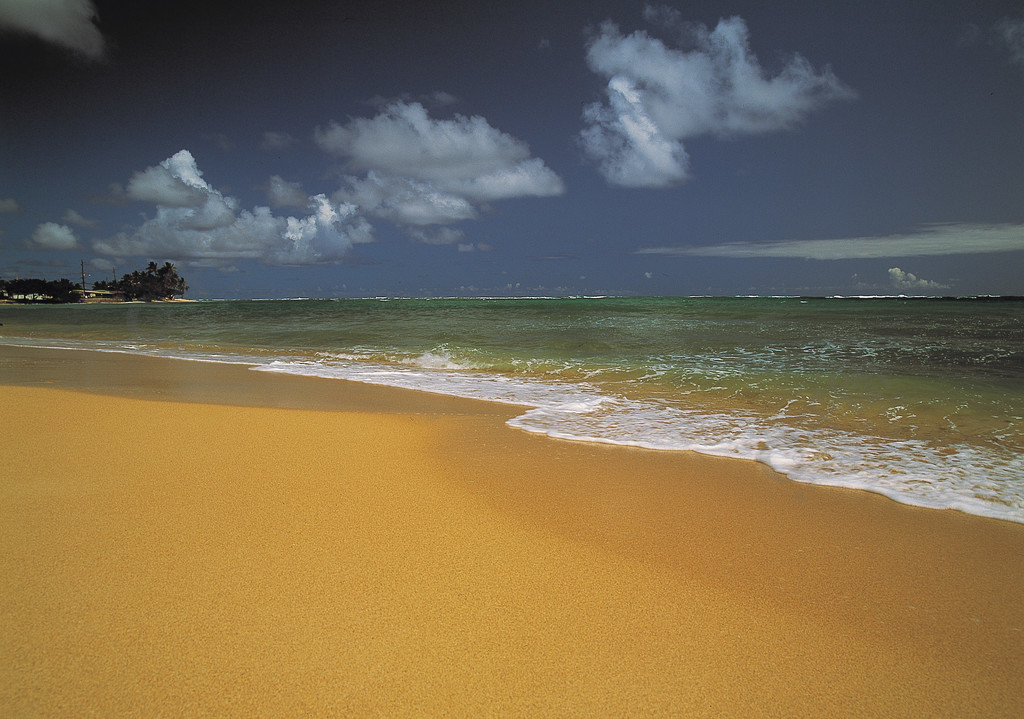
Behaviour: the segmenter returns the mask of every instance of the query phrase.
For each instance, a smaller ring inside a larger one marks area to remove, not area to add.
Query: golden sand
[[[86,353],[1,350],[0,358],[0,602],[0,715],[5,716],[780,716],[1022,716],[1024,704],[1024,525],[912,508],[866,493],[796,484],[756,463],[550,440],[504,427],[507,407],[317,379],[275,376],[235,367]],[[165,400],[87,393],[115,388]]]

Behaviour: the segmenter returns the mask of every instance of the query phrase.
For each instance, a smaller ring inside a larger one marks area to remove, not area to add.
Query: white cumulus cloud
[[[402,225],[419,226],[449,223],[478,217],[477,210],[469,200],[462,196],[444,191],[435,184],[406,177],[394,177],[371,171],[363,177],[346,177],[346,185],[337,194],[338,198],[354,203],[366,212]]]
[[[504,168],[529,158],[529,149],[525,144],[494,128],[483,118],[458,116],[453,120],[435,120],[429,117],[424,107],[418,103],[394,102],[376,117],[352,119],[345,127],[334,122],[326,129],[318,129],[314,138],[322,149],[348,158],[350,166],[356,170],[371,170],[428,181],[463,181]]]
[[[344,159],[351,173],[334,198],[356,204],[365,212],[405,226],[417,227],[455,222],[478,217],[482,205],[493,201],[529,196],[541,197],[563,194],[564,186],[561,178],[537,158],[532,158],[527,144],[493,127],[482,117],[457,115],[451,120],[433,119],[419,102],[394,101],[373,118],[356,118],[343,125],[335,122],[316,130],[314,138],[320,149]]]
[[[126,188],[126,195],[131,199],[155,204],[162,209],[166,218],[174,218],[174,222],[183,229],[210,230],[232,224],[235,220],[236,201],[232,197],[227,197],[204,181],[194,158],[188,150],[182,150],[158,165],[134,174]]]
[[[238,200],[224,195],[206,182],[191,153],[183,149],[160,164],[134,174],[125,191],[128,197],[156,205],[155,214],[140,225],[94,243],[93,248],[98,254],[116,257],[156,256],[220,266],[240,259],[251,259],[272,265],[305,265],[338,261],[356,244],[373,241],[372,228],[352,204],[333,202],[322,194],[304,199],[310,214],[303,217],[282,217],[274,215],[270,208],[258,206],[251,210],[237,210]]]
[[[69,250],[78,247],[78,241],[73,232],[67,225],[62,225],[52,222],[46,222],[37,226],[33,232],[29,241],[30,246],[38,249],[53,250]]]
[[[202,177],[202,173],[198,168],[195,160],[189,151],[183,149],[159,164],[133,174],[125,190],[128,197],[136,200],[174,207],[198,207],[204,203],[207,196],[215,191]]]
[[[934,290],[947,289],[949,286],[937,282],[920,278],[912,273],[906,272],[898,267],[893,267],[888,269],[888,274],[892,285],[896,288],[902,290]]]
[[[269,256],[275,264],[299,265],[338,260],[346,254],[353,244],[372,241],[372,231],[367,221],[356,214],[357,208],[350,204],[335,205],[322,193],[310,198],[309,207],[311,214],[303,218],[288,217],[285,221],[284,242],[274,242]]]
[[[680,25],[677,12],[664,8],[647,8],[646,18],[685,30],[687,43],[675,48],[641,30],[624,36],[618,26],[608,20],[588,43],[587,62],[591,70],[607,79],[605,101],[585,106],[580,140],[586,155],[596,163],[609,184],[636,187],[665,187],[684,181],[689,177],[689,159],[682,141],[702,135],[729,136],[759,134],[791,128],[829,101],[854,98],[855,93],[838,80],[828,67],[818,72],[805,58],[795,54],[779,73],[769,77],[750,49],[747,26],[739,16],[721,20],[712,31],[700,24]]]
[[[98,16],[94,3],[89,0],[1,0],[0,5],[0,27],[27,33],[49,42],[72,50],[92,59],[103,57],[105,42],[97,26]]]

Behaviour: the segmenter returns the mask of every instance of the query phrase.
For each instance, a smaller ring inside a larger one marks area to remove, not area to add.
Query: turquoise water
[[[222,301],[176,304],[0,306],[0,343],[89,348],[253,364],[259,370],[335,377],[524,405],[510,425],[557,437],[750,458],[765,462],[798,481],[868,489],[907,503],[1024,522],[1024,302],[987,299],[584,298],[576,299],[509,299]]]

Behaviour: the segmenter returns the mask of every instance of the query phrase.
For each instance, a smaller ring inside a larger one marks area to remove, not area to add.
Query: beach
[[[505,426],[516,407],[326,378],[278,375],[235,365],[84,351],[31,349],[0,346],[0,463],[0,714],[7,716],[948,716],[1021,716],[1024,706],[1024,524],[907,506],[869,492],[796,483],[755,461],[551,439]]]

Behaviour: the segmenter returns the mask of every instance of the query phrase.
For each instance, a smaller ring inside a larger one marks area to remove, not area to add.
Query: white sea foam
[[[278,355],[274,357],[166,347],[137,343],[4,337],[5,344],[132,353],[205,361],[254,365],[256,370],[344,379],[523,406],[523,412],[508,422],[512,427],[564,439],[618,444],[661,450],[691,450],[707,454],[758,460],[800,482],[855,488],[875,492],[904,503],[940,509],[957,509],[973,514],[1024,523],[1024,457],[984,446],[945,442],[940,445],[913,439],[900,441],[841,430],[802,426],[800,405],[794,400],[765,415],[735,410],[689,409],[652,399],[638,400],[609,393],[593,382],[529,378],[478,371],[443,346],[424,353],[368,361],[368,356],[382,353],[356,350],[312,360]],[[887,410],[893,422],[907,414],[907,407],[895,403]],[[708,368],[706,379],[714,379],[715,368]]]
[[[757,460],[800,482],[861,489],[879,493],[903,503],[939,509],[956,509],[978,515],[1024,523],[1024,494],[1019,479],[1024,476],[1024,457],[990,455],[975,446],[935,446],[920,440],[897,441],[837,430],[809,429],[790,422],[784,410],[770,418],[748,413],[682,409],[652,401],[641,401],[605,394],[592,384],[531,379],[452,370],[444,366],[399,367],[362,362],[294,362],[274,361],[254,369],[276,372],[330,377],[524,406],[529,408],[508,422],[513,427],[562,439],[616,444],[659,450],[690,450],[706,454]]]

